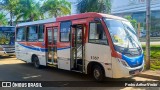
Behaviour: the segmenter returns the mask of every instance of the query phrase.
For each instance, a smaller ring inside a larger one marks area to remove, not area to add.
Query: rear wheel
[[[104,75],[104,71],[102,67],[98,65],[97,65],[93,67],[93,76],[95,80],[99,81],[103,81],[105,77]]]
[[[35,68],[36,68],[40,69],[41,67],[39,60],[37,56],[35,56],[33,57],[33,61]]]

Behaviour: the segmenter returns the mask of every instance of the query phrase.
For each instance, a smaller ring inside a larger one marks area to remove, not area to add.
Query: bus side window
[[[38,41],[43,42],[44,40],[44,25],[39,25],[38,37]]]
[[[17,29],[16,40],[17,41],[25,41],[26,39],[26,28],[25,27],[21,27]]]
[[[31,41],[37,41],[38,37],[37,28],[37,26],[29,26],[28,29],[28,39],[26,40]]]
[[[70,36],[69,38],[70,31],[71,21],[64,21],[66,22],[61,22],[60,36],[60,41],[63,42],[69,42],[69,40]]]
[[[99,23],[91,22],[90,25],[89,38],[89,42],[92,43],[101,44],[108,45],[108,43],[105,32],[104,33],[104,29],[101,23]]]

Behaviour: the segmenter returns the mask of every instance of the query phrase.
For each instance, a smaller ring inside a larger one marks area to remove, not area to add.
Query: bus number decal
[[[91,59],[96,60],[100,59],[99,58],[98,56],[91,56]]]

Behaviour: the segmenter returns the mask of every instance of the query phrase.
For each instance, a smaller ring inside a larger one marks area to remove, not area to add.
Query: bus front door
[[[71,55],[70,53],[71,57],[71,70],[75,70],[77,71],[84,72],[84,45],[83,47],[84,43],[83,44],[84,40],[84,25],[72,25],[71,28],[71,33],[70,37],[71,45],[70,43],[71,47]]]
[[[49,27],[51,28],[47,28],[47,34],[48,36],[47,41],[48,45],[47,43],[48,47],[48,48],[47,57],[48,55],[47,60],[47,65],[50,66],[57,66],[57,37],[58,31],[57,27]]]

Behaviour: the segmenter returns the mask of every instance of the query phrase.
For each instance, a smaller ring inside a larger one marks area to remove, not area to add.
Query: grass
[[[154,70],[160,70],[160,61],[158,60],[154,60],[156,61],[152,61],[150,66],[152,67],[149,69]]]
[[[151,56],[150,54],[151,61],[151,65],[149,66],[151,66],[151,70],[160,70],[160,45],[151,45],[150,48],[150,52]],[[144,46],[142,46],[144,51],[144,55],[146,56],[146,51],[145,53],[146,49],[145,51],[146,47]]]

